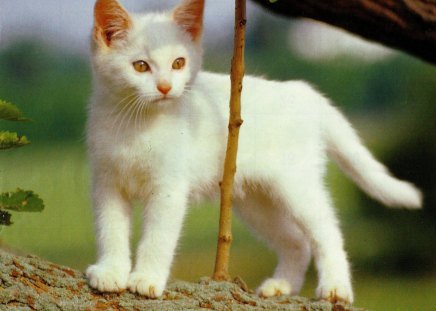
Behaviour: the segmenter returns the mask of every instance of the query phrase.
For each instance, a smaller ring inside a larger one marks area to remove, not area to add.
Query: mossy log
[[[192,283],[177,281],[170,284],[161,299],[150,300],[127,291],[119,294],[102,294],[90,288],[83,273],[73,269],[48,262],[34,256],[21,257],[0,250],[0,310],[96,310],[169,310],[173,311],[180,310],[312,310],[363,310],[348,306],[334,305],[328,302],[311,300],[306,298],[285,296],[266,299],[260,298],[247,288],[243,281],[239,279],[232,282],[216,282],[208,278],[203,278],[197,283]]]

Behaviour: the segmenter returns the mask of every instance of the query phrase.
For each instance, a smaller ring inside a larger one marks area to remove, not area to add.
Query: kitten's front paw
[[[166,284],[165,280],[160,280],[157,278],[150,277],[143,273],[137,272],[132,272],[130,275],[127,286],[131,292],[139,294],[153,299],[162,296]]]
[[[259,296],[267,298],[268,297],[278,296],[285,295],[289,295],[291,292],[292,288],[288,281],[287,281],[283,279],[278,279],[270,278],[266,280],[262,283],[262,285],[258,288],[257,292]]]
[[[126,289],[127,282],[128,278],[128,271],[124,271],[126,270],[103,265],[92,265],[87,269],[86,274],[89,284],[92,288],[96,289],[101,292],[120,292]]]
[[[353,301],[353,292],[350,284],[338,284],[340,285],[332,286],[322,286],[318,287],[317,291],[317,295],[319,299],[327,300],[328,301],[332,303],[342,302],[347,303],[352,303]]]

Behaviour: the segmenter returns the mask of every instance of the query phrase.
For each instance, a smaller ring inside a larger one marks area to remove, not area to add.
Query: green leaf
[[[44,205],[43,201],[39,197],[39,196],[32,191],[25,191],[21,189],[18,189],[14,192],[9,192],[0,194],[0,209],[4,209],[9,210],[21,212],[39,212],[44,209]]]
[[[21,111],[14,105],[3,100],[0,100],[0,119],[11,121],[30,121],[30,119],[23,117],[23,115]]]
[[[30,142],[27,138],[26,136],[19,136],[17,133],[5,131],[0,131],[0,150],[3,149],[8,149],[12,148],[21,147],[29,144]]]

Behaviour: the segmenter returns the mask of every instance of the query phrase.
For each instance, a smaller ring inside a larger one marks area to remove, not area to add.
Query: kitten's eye
[[[178,58],[173,62],[172,67],[172,68],[176,70],[180,70],[183,69],[186,63],[186,62],[185,58],[181,58],[183,57],[179,58]]]
[[[144,61],[141,60],[133,62],[133,66],[136,71],[142,73],[149,71],[150,71],[150,66]]]

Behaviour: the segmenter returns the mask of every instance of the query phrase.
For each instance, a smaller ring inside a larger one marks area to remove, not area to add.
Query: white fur
[[[91,285],[101,291],[118,291],[128,288],[132,291],[150,297],[160,296],[165,288],[185,212],[190,200],[215,193],[221,177],[226,146],[230,81],[228,75],[198,72],[201,66],[201,47],[177,26],[169,14],[131,15],[133,27],[124,41],[115,42],[111,48],[95,48],[93,54],[94,92],[89,111],[87,139],[93,174],[93,192],[98,244],[98,262],[86,271]],[[297,294],[301,288],[312,253],[319,273],[318,297],[326,299],[352,301],[353,297],[349,266],[331,199],[324,184],[326,153],[330,154],[353,179],[370,195],[390,205],[417,207],[421,204],[420,192],[407,183],[394,179],[380,163],[376,161],[360,142],[353,129],[329,101],[303,81],[276,82],[248,76],[244,81],[242,101],[244,123],[241,129],[235,188],[237,211],[243,220],[278,253],[279,263],[273,277],[264,282],[259,289],[260,295]],[[129,240],[131,203],[134,199],[144,203],[144,227],[133,270],[130,258]],[[151,64],[152,72],[136,73],[130,64],[137,60],[145,60]],[[165,100],[155,86],[163,79],[173,87]],[[188,65],[181,71],[171,70],[171,63],[177,57],[185,57]]]

